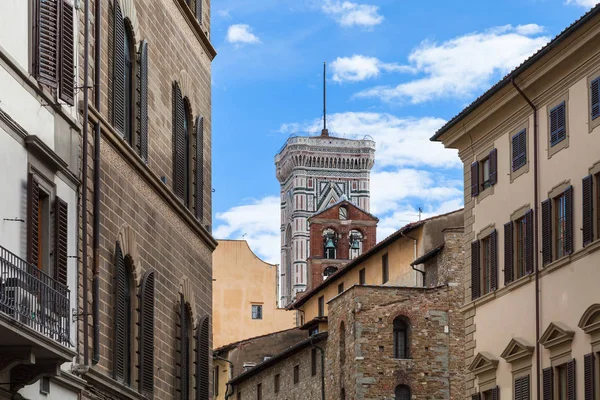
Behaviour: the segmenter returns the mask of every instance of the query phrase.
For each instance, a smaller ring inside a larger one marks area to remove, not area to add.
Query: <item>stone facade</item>
[[[92,368],[84,377],[88,382],[83,399],[140,398],[138,383],[139,351],[139,304],[140,282],[145,273],[153,271],[155,275],[154,308],[154,399],[178,398],[181,385],[179,365],[180,353],[180,298],[189,306],[191,317],[191,354],[195,359],[198,322],[212,314],[212,252],[217,244],[211,235],[211,62],[215,53],[207,37],[210,17],[209,0],[203,0],[203,15],[200,24],[184,0],[110,0],[102,3],[102,15],[94,15],[96,1],[90,1],[91,21],[90,84],[99,91],[100,105],[94,102],[96,91],[90,91],[89,118],[90,142],[88,148],[88,202],[84,206],[88,216],[87,237],[87,259],[83,260],[81,268],[87,268],[88,305],[80,301],[80,309],[92,315],[79,321],[79,347],[82,360],[86,343]],[[140,158],[138,144],[130,145],[113,126],[113,58],[115,1],[119,2],[127,30],[131,33],[136,50],[143,39],[148,45],[148,159]],[[202,203],[203,217],[200,221],[194,215],[195,202],[191,200],[189,208],[175,196],[172,187],[173,166],[172,125],[173,118],[172,87],[175,82],[181,88],[191,118],[204,117],[203,164],[200,171],[190,166],[190,178],[202,173],[205,184]],[[130,364],[132,375],[129,384],[114,379],[116,259],[115,253],[118,242],[123,253],[132,279],[131,341]],[[94,133],[97,126],[100,133],[100,187],[94,188]],[[97,260],[97,275],[93,276],[93,219],[98,217],[100,226]],[[100,39],[99,82],[94,82],[94,50],[96,39]],[[100,193],[99,216],[92,213],[95,189]],[[98,324],[99,348],[94,347],[94,324]],[[98,280],[99,296],[95,305],[92,286]],[[79,284],[79,299],[84,297],[83,270]],[[101,26],[101,37],[94,38],[95,21]],[[198,379],[194,370],[190,385],[192,390]],[[95,322],[92,316],[96,306],[100,317]],[[88,322],[88,337],[84,336],[84,323]]]

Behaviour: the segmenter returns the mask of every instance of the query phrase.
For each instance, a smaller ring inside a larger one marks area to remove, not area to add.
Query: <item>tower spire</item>
[[[329,134],[327,128],[326,106],[326,62],[324,62],[323,75],[323,129],[321,135],[322,136],[329,136]]]

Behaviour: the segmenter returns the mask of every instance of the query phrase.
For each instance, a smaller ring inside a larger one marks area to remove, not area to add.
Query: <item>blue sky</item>
[[[279,263],[279,184],[275,176],[274,157],[290,134],[314,134],[320,129],[322,114],[322,64],[328,62],[328,126],[334,135],[349,137],[372,136],[377,143],[376,164],[372,171],[371,211],[379,217],[378,241],[403,225],[418,218],[417,211],[421,206],[425,217],[462,207],[462,169],[457,153],[427,140],[437,129],[498,80],[593,6],[596,0],[518,0],[484,1],[465,0],[414,2],[400,0],[213,0],[211,38],[218,51],[213,67],[213,232],[216,238],[246,239],[257,254],[268,261]]]

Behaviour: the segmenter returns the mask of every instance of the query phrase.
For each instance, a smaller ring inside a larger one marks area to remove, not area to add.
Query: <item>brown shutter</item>
[[[180,369],[180,389],[181,399],[189,400],[189,344],[190,346],[189,337],[189,328],[191,324],[188,308],[185,302],[183,295],[181,295],[180,298]]]
[[[525,222],[525,274],[530,274],[533,272],[534,260],[534,237],[533,214],[533,210],[529,210],[524,216]]]
[[[472,400],[481,400],[481,395],[480,393],[476,393],[472,395]]]
[[[566,254],[572,254],[574,249],[573,240],[573,187],[569,186],[565,191],[565,206],[566,210],[565,227],[565,250]]]
[[[496,386],[491,390],[492,400],[499,400],[500,393],[499,386]]]
[[[28,241],[27,251],[28,249],[27,260],[34,268],[39,268],[39,244],[38,240],[39,236],[39,228],[38,224],[39,218],[39,185],[32,173],[29,173],[28,178],[28,195],[27,206],[28,222],[27,220],[28,228],[28,233],[27,237]]]
[[[113,125],[116,130],[123,135],[125,134],[125,70],[125,26],[119,1],[114,0],[114,36],[113,59],[113,101],[112,105],[113,117]]]
[[[479,162],[475,162],[471,164],[471,195],[472,197],[476,197],[479,193]]]
[[[504,285],[506,285],[513,281],[513,261],[514,257],[513,248],[513,222],[511,221],[504,225]]]
[[[471,271],[471,285],[472,301],[480,297],[481,290],[480,277],[480,241],[475,241],[471,243],[471,264],[472,262]]]
[[[140,323],[139,346],[140,350],[139,355],[139,391],[148,398],[153,398],[154,378],[154,299],[155,277],[154,272],[148,271],[143,278],[140,290]]]
[[[187,174],[185,170],[186,166],[186,151],[188,150],[186,146],[186,135],[184,123],[185,113],[185,107],[181,91],[178,85],[175,83],[173,93],[173,104],[174,108],[173,113],[174,117],[173,124],[174,167],[174,180],[173,184],[175,194],[187,205],[186,192],[186,176]]]
[[[567,363],[567,400],[576,400],[576,386],[575,371],[575,360],[573,359]]]
[[[59,51],[60,71],[59,98],[71,106],[74,105],[75,75],[74,33],[74,12],[73,7],[69,0],[60,0],[60,43]]]
[[[203,22],[202,14],[202,10],[203,8],[202,6],[203,0],[196,0],[196,16],[201,26]]]
[[[529,400],[530,396],[529,397],[530,389],[530,376],[526,375],[515,380],[515,400]]]
[[[583,247],[590,243],[594,240],[594,231],[593,227],[594,223],[593,218],[593,177],[594,176],[590,175],[582,179],[582,211],[583,219],[582,223],[583,239]]]
[[[198,325],[197,332],[197,347],[196,374],[197,387],[196,385],[196,400],[209,400],[209,363],[210,359],[209,348],[209,317],[205,316]]]
[[[148,161],[148,44],[144,39],[140,44],[138,54],[138,100],[137,105],[138,109],[137,116],[138,121],[137,125],[138,137],[137,144],[140,157],[147,163]]]
[[[490,175],[489,179],[491,185],[495,185],[497,182],[497,149],[492,149],[490,153],[489,152],[490,170]]]
[[[39,82],[55,88],[58,80],[58,25],[59,9],[58,0],[36,0],[36,17],[37,26],[35,38],[36,43],[35,66],[34,71]]]
[[[543,400],[553,400],[553,369],[554,368],[551,367],[543,369]]]
[[[126,347],[125,343],[126,339],[126,285],[126,270],[123,253],[119,242],[117,241],[115,255],[115,299],[114,322],[114,359],[113,374],[115,379],[121,381],[125,380],[125,356]]]
[[[196,141],[195,148],[196,146],[195,157],[195,215],[198,220],[202,221],[203,217],[204,183],[203,153],[204,147],[203,117],[197,117],[195,128]]]
[[[490,275],[490,282],[492,291],[498,289],[498,270],[497,237],[497,231],[494,229],[490,235],[490,270],[491,268]]]
[[[594,396],[595,394],[595,377],[594,368],[595,364],[594,359],[594,353],[589,353],[584,356],[584,400],[595,400]]]
[[[55,258],[54,279],[61,284],[67,286],[67,271],[68,249],[68,203],[57,197],[55,201],[55,247],[54,252]]]
[[[543,265],[549,264],[552,260],[552,218],[551,203],[551,199],[546,199],[542,204],[542,251]]]

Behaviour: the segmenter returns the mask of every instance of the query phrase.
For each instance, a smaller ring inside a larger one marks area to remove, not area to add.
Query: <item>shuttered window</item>
[[[550,199],[546,199],[542,204],[542,256],[544,265],[548,264],[552,261],[553,257],[552,234],[552,203]]]
[[[75,71],[74,25],[74,10],[70,0],[60,0],[60,18],[59,57],[60,78],[59,81],[59,98],[69,105],[74,105],[74,95],[76,78]]]
[[[475,162],[471,164],[471,195],[472,197],[476,197],[479,193],[479,162]]]
[[[566,138],[566,105],[564,101],[550,110],[550,146],[554,146],[562,141]]]
[[[189,201],[189,184],[188,180],[189,168],[189,117],[181,91],[177,83],[173,84],[173,180],[173,189],[177,197],[187,206]]]
[[[489,155],[489,170],[490,168],[489,177],[489,181],[490,185],[495,185],[497,182],[497,149],[492,149]]]
[[[119,1],[114,1],[113,16],[113,73],[112,80],[113,84],[112,103],[112,120],[115,130],[126,138],[126,128],[127,124],[126,119],[126,49],[126,40],[127,34],[122,12]]]
[[[131,370],[130,366],[131,332],[131,309],[130,274],[127,268],[122,250],[119,242],[117,242],[115,253],[115,271],[114,294],[115,307],[114,312],[114,334],[113,371],[113,377],[117,380],[126,384],[130,384]]]
[[[527,163],[526,142],[526,130],[524,129],[513,136],[511,140],[512,148],[512,171],[515,172],[516,171]]]
[[[139,156],[147,163],[148,161],[148,46],[147,42],[144,40],[140,43],[137,58],[137,98],[137,137],[136,144]]]
[[[191,344],[190,340],[191,336],[190,331],[192,327],[191,316],[191,311],[188,303],[185,302],[183,295],[180,295],[179,323],[180,321],[179,332],[179,384],[180,400],[190,400],[190,352]]]
[[[155,277],[154,272],[149,271],[144,275],[140,290],[140,317],[139,350],[139,391],[148,398],[153,397],[154,381],[154,299]]]
[[[594,193],[593,176],[590,175],[582,179],[582,225],[583,245],[585,246],[591,243],[594,239]]]
[[[514,274],[513,267],[514,263],[513,236],[513,220],[504,225],[504,285],[507,285],[513,281]]]
[[[200,24],[201,26],[203,23],[202,13],[203,11],[203,0],[196,0],[196,17],[198,21]]]
[[[195,216],[199,221],[203,221],[204,209],[204,170],[203,166],[204,156],[204,119],[201,117],[197,117],[195,125],[195,168]]]
[[[209,337],[209,317],[205,316],[198,325],[196,340],[197,340],[196,349],[197,347],[196,374],[196,400],[209,400],[209,364],[210,360]]]
[[[593,353],[589,353],[584,356],[584,400],[596,400],[595,365],[595,357]]]
[[[514,396],[514,400],[530,400],[530,376],[526,375],[515,379]]]
[[[534,233],[533,214],[533,210],[529,210],[524,216],[525,232],[525,274],[529,274],[533,273],[534,257]]]
[[[481,267],[482,285],[482,294],[488,293],[497,289],[497,235],[495,229],[489,236],[481,240],[481,251],[482,263]]]
[[[575,361],[574,359],[567,362],[566,367],[567,382],[566,387],[567,395],[566,400],[576,400],[576,385],[575,376],[576,378],[575,371]]]
[[[39,82],[54,88],[57,88],[59,70],[58,55],[59,33],[59,0],[35,0],[35,29],[34,38],[35,42],[34,53],[34,72]]]
[[[591,119],[593,120],[600,116],[600,77],[599,77],[590,82],[590,97],[591,115]]]
[[[471,396],[472,400],[481,400],[481,395],[480,393],[476,393]]]
[[[68,276],[67,271],[68,249],[68,206],[66,202],[57,197],[55,201],[55,245],[54,252],[55,258],[54,275],[54,279],[61,284],[66,286]]]
[[[28,219],[28,233],[27,237],[28,241],[27,249],[28,257],[28,262],[33,266],[39,269],[42,269],[42,260],[43,258],[41,252],[43,238],[42,237],[40,227],[42,225],[40,205],[40,188],[37,180],[32,173],[29,173],[28,178],[28,197],[27,201]]]
[[[554,368],[551,367],[543,369],[543,400],[554,400],[554,388],[553,369]]]
[[[475,241],[471,243],[471,288],[472,300],[476,299],[481,296],[480,265],[480,245],[479,241]]]

